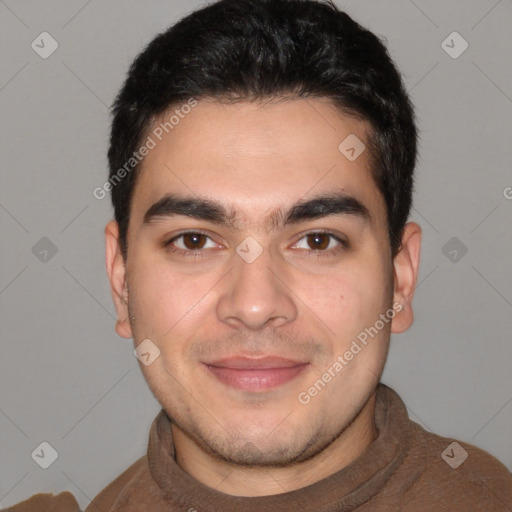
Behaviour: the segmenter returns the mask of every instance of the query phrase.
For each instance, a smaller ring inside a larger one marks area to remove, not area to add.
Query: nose
[[[278,327],[295,320],[297,316],[297,305],[292,291],[286,282],[286,275],[273,265],[268,251],[264,250],[260,256],[250,263],[237,255],[235,257],[233,270],[228,276],[217,303],[217,316],[223,322],[234,328],[244,327],[255,330],[269,326]]]

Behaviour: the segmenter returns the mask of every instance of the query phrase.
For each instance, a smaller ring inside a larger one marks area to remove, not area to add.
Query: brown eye
[[[217,246],[207,234],[199,232],[192,231],[190,232],[186,232],[179,235],[164,243],[164,246],[175,252],[194,254],[201,254],[203,249],[211,249]]]
[[[182,234],[183,244],[187,250],[193,250],[202,249],[204,246],[208,237],[200,233],[188,233],[183,235]]]
[[[314,250],[324,250],[328,248],[330,244],[330,236],[324,233],[314,233],[307,235],[307,242],[310,248]]]
[[[334,256],[348,248],[348,242],[333,233],[320,231],[314,232],[314,231],[304,235],[295,246],[295,248],[305,250],[305,254],[317,257],[326,256]]]

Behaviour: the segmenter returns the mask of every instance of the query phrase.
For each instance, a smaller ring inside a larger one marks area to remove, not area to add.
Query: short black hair
[[[344,113],[368,121],[372,127],[368,142],[372,176],[386,203],[390,250],[394,257],[400,248],[403,230],[412,206],[413,174],[417,156],[417,133],[413,108],[401,78],[383,42],[374,34],[360,25],[329,1],[301,0],[220,0],[190,14],[151,41],[133,63],[112,108],[113,120],[108,154],[113,208],[120,231],[120,243],[123,256],[127,257],[127,236],[131,201],[140,164],[132,157],[145,138],[153,122],[173,106],[206,98],[221,101],[256,101],[282,97],[307,98],[328,98]]]

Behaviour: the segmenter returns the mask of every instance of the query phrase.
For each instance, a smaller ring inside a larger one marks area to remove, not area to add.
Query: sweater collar
[[[267,512],[271,510],[277,512],[292,510],[321,512],[334,510],[341,511],[351,511],[378,493],[396,470],[406,455],[410,445],[411,427],[406,408],[399,396],[390,387],[380,383],[377,388],[375,411],[375,420],[378,436],[364,452],[353,462],[337,472],[313,484],[294,491],[281,494],[258,497],[237,497],[217,491],[203,484],[184,471],[176,462],[170,421],[163,408],[154,420],[150,432],[148,448],[148,460],[152,477],[160,488],[166,501],[185,510],[196,509],[202,512],[237,512],[241,510]]]

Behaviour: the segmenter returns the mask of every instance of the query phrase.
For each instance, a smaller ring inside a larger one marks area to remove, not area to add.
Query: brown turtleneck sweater
[[[176,461],[169,419],[162,409],[151,426],[147,455],[143,456],[102,491],[87,508],[85,512],[241,512],[343,512],[347,511],[368,512],[458,512],[512,512],[512,475],[503,464],[487,453],[471,445],[446,438],[430,433],[408,418],[406,407],[398,395],[389,387],[379,383],[375,412],[375,421],[379,436],[355,461],[329,477],[301,489],[282,494],[259,497],[237,497],[219,492],[200,483],[183,470]],[[57,496],[40,494],[4,512],[81,512],[71,493],[64,493]]]

